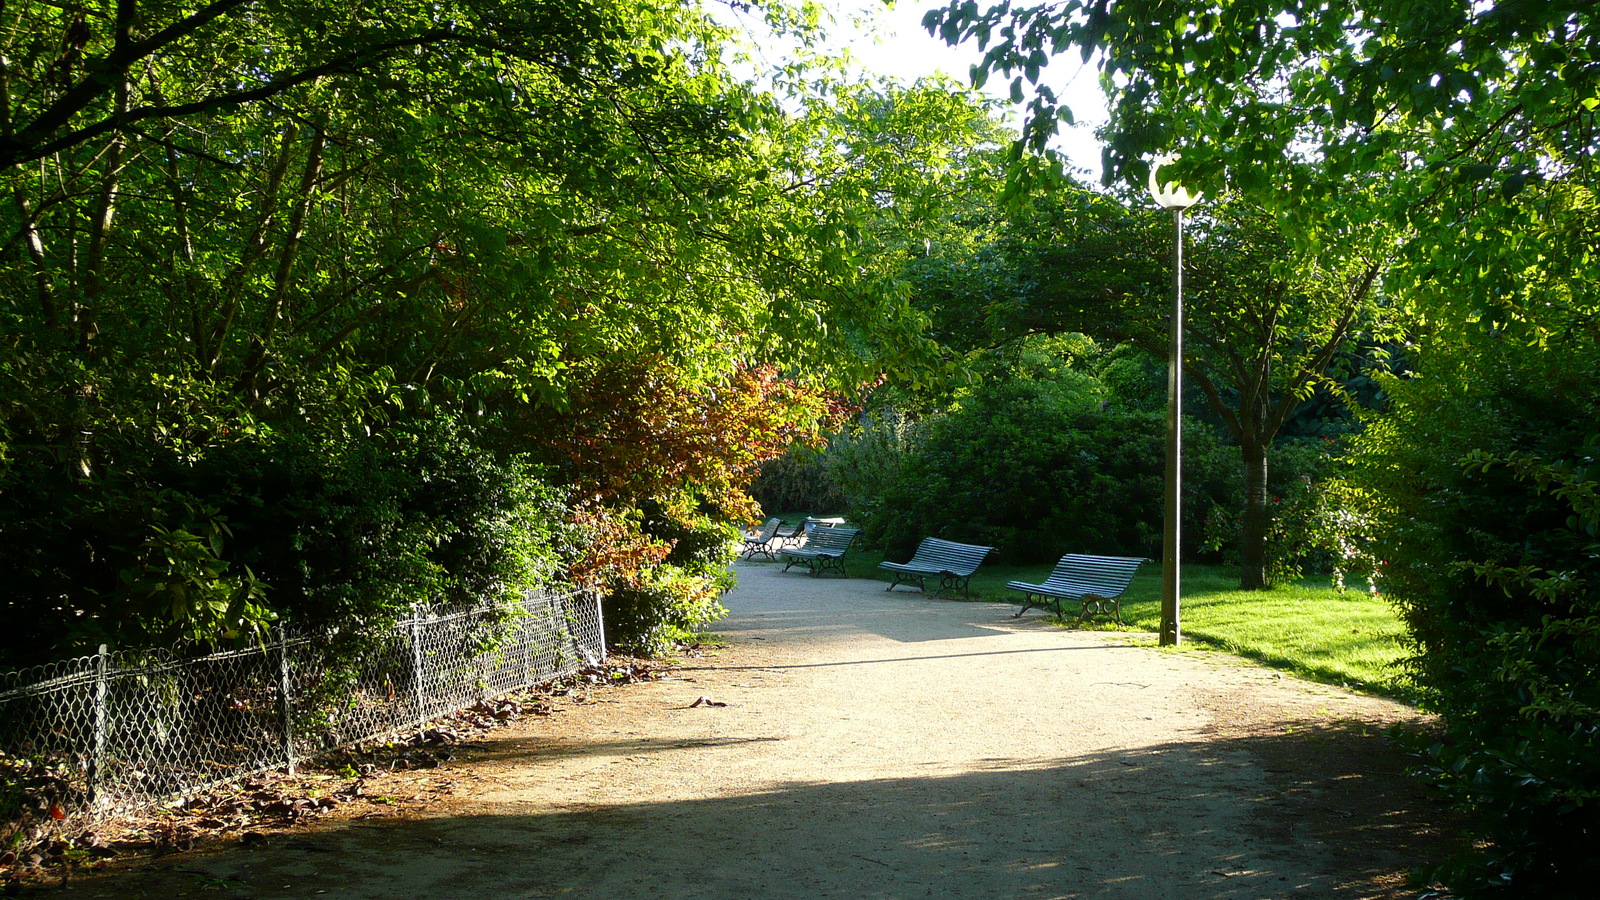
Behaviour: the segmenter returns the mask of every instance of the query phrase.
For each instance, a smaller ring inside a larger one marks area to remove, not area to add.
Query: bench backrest
[[[986,546],[966,544],[930,537],[923,540],[907,565],[914,568],[936,569],[963,576],[971,575],[993,548]]]
[[[1044,584],[1049,587],[1068,592],[1074,595],[1089,593],[1113,600],[1126,590],[1138,567],[1149,560],[1142,558],[1114,557],[1069,554],[1061,558]]]
[[[752,540],[759,543],[764,543],[772,539],[782,524],[781,519],[775,518],[769,518],[754,535],[746,538],[746,540]]]
[[[807,549],[835,552],[843,552],[847,550],[859,532],[859,528],[818,525],[811,529],[806,541]]]

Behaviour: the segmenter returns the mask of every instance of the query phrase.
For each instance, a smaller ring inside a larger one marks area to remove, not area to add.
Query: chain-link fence
[[[282,768],[322,750],[390,735],[482,700],[579,671],[604,660],[605,640],[598,599],[590,592],[527,595],[519,608],[485,608],[407,619],[381,635],[299,635],[277,628],[263,647],[198,656],[176,651],[108,652],[0,675],[0,829],[21,819],[68,824],[107,818],[268,770]]]

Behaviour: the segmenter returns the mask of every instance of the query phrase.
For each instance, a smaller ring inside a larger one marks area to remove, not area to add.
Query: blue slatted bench
[[[1007,584],[1008,589],[1020,591],[1025,594],[1024,606],[1013,617],[1019,617],[1030,608],[1053,608],[1058,616],[1063,615],[1062,601],[1081,603],[1080,620],[1090,615],[1092,605],[1096,614],[1109,614],[1122,626],[1119,598],[1126,590],[1138,567],[1149,560],[1142,558],[1113,557],[1067,554],[1060,559],[1049,577],[1041,584],[1014,581]]]
[[[885,590],[891,590],[903,583],[909,584],[914,581],[920,590],[926,592],[924,579],[930,576],[939,576],[940,584],[932,596],[936,597],[946,589],[962,589],[965,598],[970,599],[969,579],[993,547],[967,544],[930,537],[924,539],[916,550],[911,560],[905,563],[881,562],[878,567],[895,573],[895,581]]]
[[[787,560],[784,571],[797,564],[804,564],[811,575],[817,576],[828,570],[836,571],[842,576],[848,577],[844,567],[844,557],[859,532],[859,528],[818,525],[810,529],[803,546],[779,550],[780,556]]]

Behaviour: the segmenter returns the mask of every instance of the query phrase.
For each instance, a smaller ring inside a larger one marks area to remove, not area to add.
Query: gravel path
[[[487,749],[447,774],[451,792],[422,814],[326,822],[289,841],[187,857],[176,863],[75,885],[79,896],[203,896],[695,898],[701,900],[768,898],[1343,898],[1403,896],[1399,876],[1428,834],[1427,815],[1374,726],[1416,720],[1406,707],[1287,677],[1217,653],[1158,651],[1148,635],[1065,630],[1004,605],[935,600],[866,579],[813,579],[773,564],[744,564],[720,632],[731,646],[683,662],[668,679],[597,692],[591,702],[494,734]]]

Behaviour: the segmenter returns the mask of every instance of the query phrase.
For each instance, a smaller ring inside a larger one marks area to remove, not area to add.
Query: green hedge
[[[1502,332],[1478,336],[1471,344],[1434,350],[1421,377],[1388,383],[1395,407],[1360,439],[1359,477],[1380,523],[1376,552],[1385,562],[1382,584],[1403,615],[1420,651],[1410,663],[1428,703],[1442,715],[1445,736],[1425,752],[1425,768],[1479,819],[1482,847],[1438,873],[1454,888],[1469,895],[1504,897],[1590,897],[1600,879],[1600,670],[1600,433],[1600,375],[1595,339],[1580,332],[1543,345]]]

